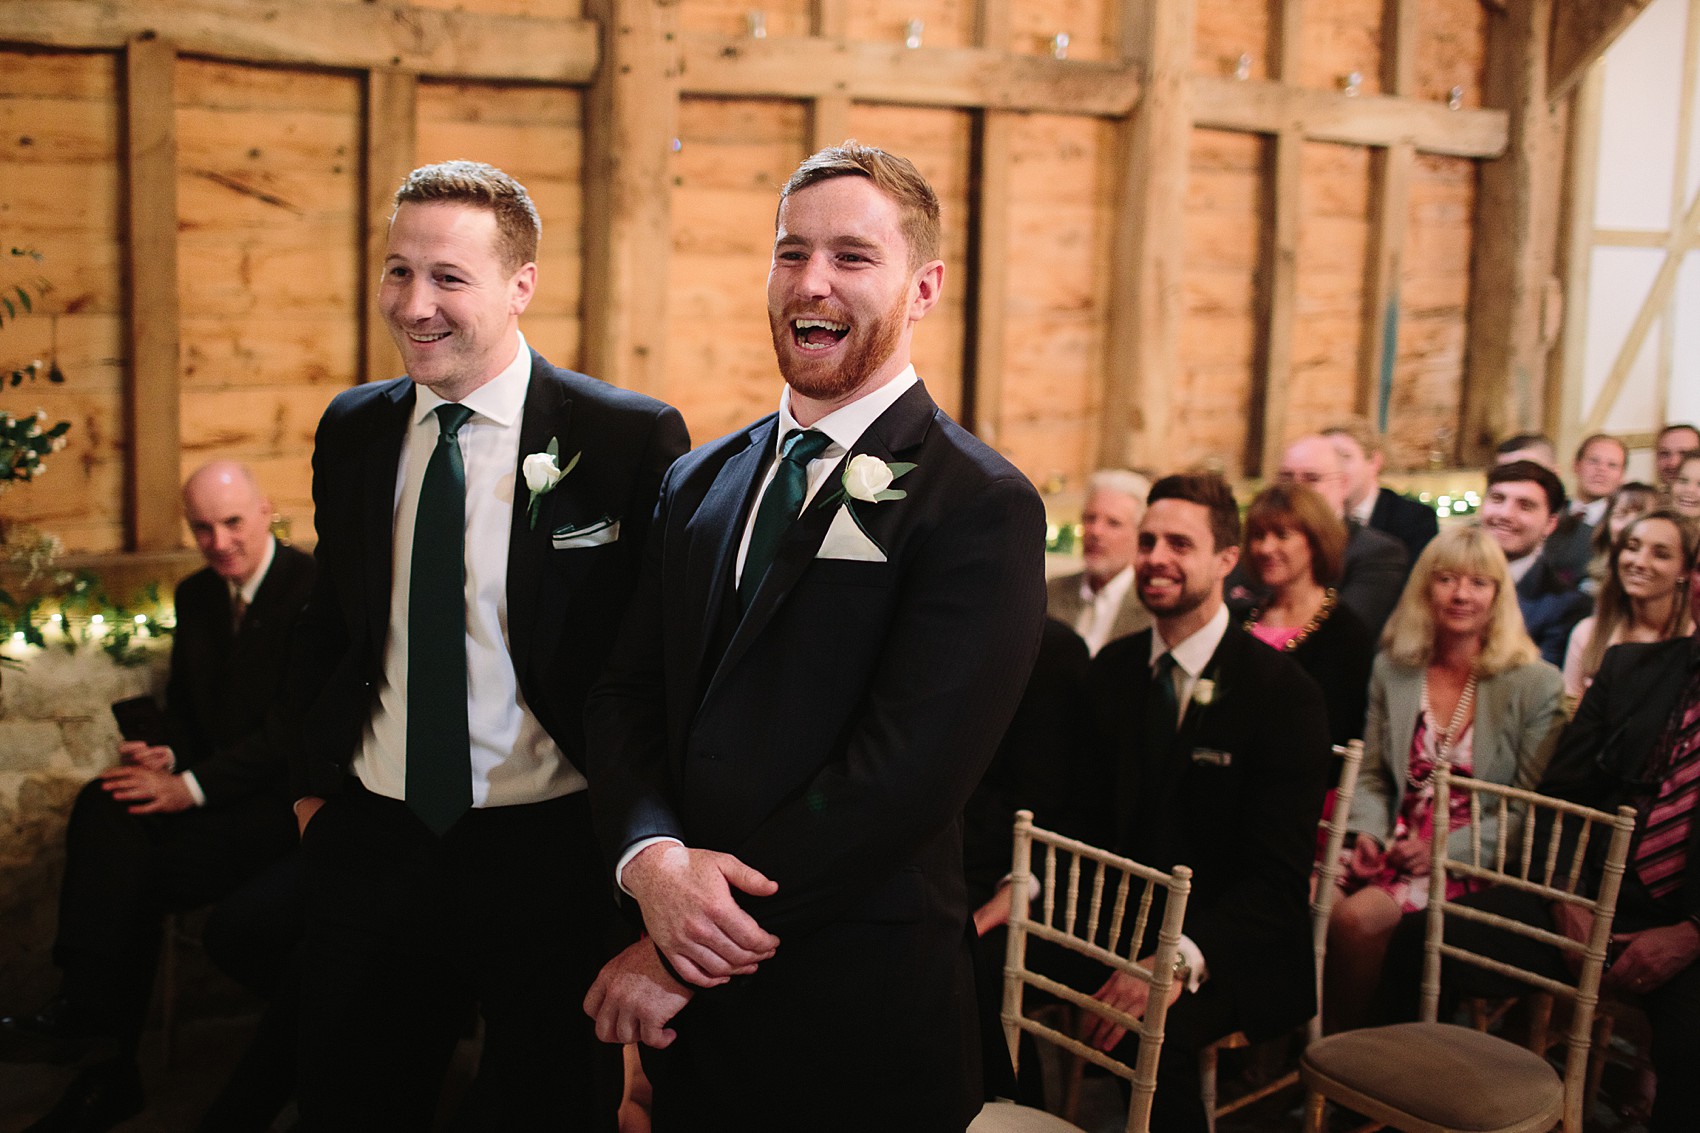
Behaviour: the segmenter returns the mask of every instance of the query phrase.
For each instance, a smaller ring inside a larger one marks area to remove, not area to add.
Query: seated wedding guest
[[[1670,488],[1671,506],[1683,516],[1691,520],[1700,520],[1700,453],[1685,458],[1679,466]]]
[[[1083,571],[1051,579],[1047,584],[1047,613],[1074,629],[1084,641],[1093,655],[1108,641],[1140,631],[1151,624],[1150,615],[1134,596],[1132,563],[1137,526],[1143,513],[1151,482],[1138,473],[1120,469],[1103,469],[1089,478],[1081,521]]]
[[[1330,440],[1341,457],[1345,477],[1347,516],[1361,524],[1392,535],[1406,545],[1409,562],[1414,562],[1428,542],[1438,531],[1438,519],[1434,508],[1380,485],[1379,480],[1385,464],[1385,454],[1380,437],[1363,418],[1350,418],[1322,429],[1322,435]]]
[[[1561,577],[1577,579],[1580,588],[1586,581],[1592,558],[1592,545],[1596,527],[1603,523],[1610,498],[1622,482],[1628,451],[1620,440],[1605,434],[1595,434],[1582,441],[1573,464],[1575,491],[1544,544],[1543,555]]]
[[[1480,510],[1481,525],[1504,553],[1528,634],[1536,643],[1543,658],[1556,667],[1562,662],[1564,649],[1574,624],[1591,611],[1591,600],[1578,589],[1581,578],[1565,576],[1541,553],[1565,506],[1564,489],[1555,472],[1531,460],[1517,460],[1493,467],[1488,471],[1486,497]]]
[[[1610,812],[1625,804],[1637,809],[1636,828],[1617,901],[1609,963],[1600,991],[1643,1010],[1651,1026],[1650,1057],[1658,1082],[1646,1127],[1649,1133],[1690,1133],[1700,1127],[1700,1076],[1693,1071],[1700,1056],[1700,870],[1695,867],[1700,835],[1694,807],[1700,798],[1700,630],[1692,636],[1654,643],[1628,643],[1608,651],[1537,788],[1541,793]],[[1565,955],[1548,944],[1462,919],[1448,921],[1446,943],[1527,968],[1551,980],[1573,980]],[[1388,955],[1382,1012],[1391,1019],[1415,1019],[1422,966],[1425,918],[1413,915],[1402,920]],[[1538,896],[1501,885],[1462,898],[1474,908],[1585,941],[1590,921],[1572,906],[1554,907]],[[1460,996],[1499,997],[1524,994],[1528,986],[1473,966],[1444,963],[1442,970],[1442,1018],[1450,1017],[1450,1003]],[[1590,899],[1598,893],[1607,838],[1590,840],[1579,893]],[[1687,563],[1690,607],[1700,605],[1700,563]]]
[[[1591,554],[1588,575],[1579,588],[1591,595],[1596,594],[1609,572],[1612,549],[1625,527],[1634,519],[1645,514],[1659,505],[1659,491],[1650,485],[1632,481],[1624,484],[1611,496],[1602,523],[1595,529],[1591,544]]]
[[[1340,603],[1335,588],[1342,571],[1347,528],[1317,493],[1301,485],[1277,484],[1263,490],[1252,500],[1245,518],[1244,553],[1252,575],[1269,596],[1245,618],[1244,626],[1253,636],[1296,660],[1322,689],[1328,710],[1331,741],[1338,745],[1363,736],[1368,682],[1376,645],[1358,615]]]
[[[1563,669],[1566,698],[1571,709],[1580,700],[1609,648],[1625,642],[1654,642],[1687,635],[1690,628],[1686,563],[1693,561],[1700,527],[1672,510],[1660,508],[1631,522],[1619,537],[1611,561],[1611,571],[1598,594],[1595,614],[1580,621],[1572,632]]]
[[[1532,787],[1547,763],[1563,722],[1560,673],[1542,660],[1523,627],[1503,554],[1481,528],[1466,526],[1444,530],[1424,552],[1386,630],[1371,678],[1364,759],[1347,826],[1355,839],[1330,922],[1323,1003],[1330,1031],[1362,1026],[1379,980],[1385,951],[1402,915],[1426,905],[1430,842],[1438,827],[1464,840],[1467,814],[1459,808],[1439,821],[1432,813],[1432,772],[1441,761],[1480,780]]]
[[[1660,486],[1668,492],[1685,457],[1700,454],[1700,430],[1690,423],[1665,424],[1655,439],[1655,470]]]
[[[276,719],[267,720],[284,678],[292,635],[308,597],[313,571],[312,556],[277,542],[270,533],[271,505],[244,465],[218,461],[193,472],[183,487],[183,511],[205,565],[175,589],[176,622],[165,711],[166,744],[129,741],[119,745],[117,763],[80,791],[66,829],[66,860],[53,955],[63,974],[59,993],[33,1013],[0,1018],[0,1060],[24,1061],[91,1059],[36,1130],[87,1133],[109,1129],[144,1108],[136,1054],[152,997],[165,913],[209,905],[291,850],[297,841]]]

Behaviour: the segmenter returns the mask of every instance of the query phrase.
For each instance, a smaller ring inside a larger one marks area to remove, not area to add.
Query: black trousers
[[[1658,1080],[1657,1095],[1648,1133],[1691,1133],[1700,1127],[1700,1076],[1694,1072],[1700,1055],[1700,962],[1683,969],[1663,986],[1634,1002],[1648,1013],[1654,1039],[1651,1054]],[[1391,943],[1384,972],[1381,1012],[1390,1019],[1415,1019],[1418,1013],[1426,912],[1404,916]],[[1460,919],[1447,920],[1447,942],[1568,983],[1572,978],[1558,950],[1507,932]],[[1528,985],[1466,964],[1443,961],[1441,1019],[1450,1018],[1460,998],[1525,995]],[[1507,889],[1490,889],[1461,898],[1460,903],[1556,931],[1547,903],[1532,895]],[[1614,932],[1629,932],[1672,922],[1637,899],[1628,879],[1614,925]]]
[[[598,1042],[581,1001],[611,949],[611,874],[596,851],[585,794],[535,804],[470,811],[439,839],[399,801],[378,796],[353,783],[314,816],[301,843],[308,923],[303,947],[299,1102],[303,1130],[423,1130],[430,1126],[448,1056],[474,1002],[486,1026],[476,1081],[457,1115],[456,1128],[483,1130],[612,1130],[623,1080],[620,1048]]]
[[[64,973],[64,993],[96,1014],[97,1024],[116,1040],[120,1055],[133,1056],[150,1003],[164,915],[207,905],[219,899],[287,853],[295,841],[294,823],[287,804],[276,798],[257,796],[171,814],[133,815],[95,780],[84,787],[73,806],[66,831],[66,859],[54,956]]]

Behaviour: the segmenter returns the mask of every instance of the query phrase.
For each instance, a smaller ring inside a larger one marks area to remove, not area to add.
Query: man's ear
[[[909,321],[916,322],[923,318],[937,302],[941,293],[944,265],[941,260],[934,260],[916,270],[912,279],[912,292],[908,312]]]
[[[1233,572],[1239,561],[1241,553],[1240,546],[1232,545],[1221,549],[1216,552],[1218,572],[1218,580],[1224,579]]]
[[[536,264],[532,262],[524,265],[517,271],[510,281],[510,313],[516,317],[525,311],[534,294],[536,278]]]

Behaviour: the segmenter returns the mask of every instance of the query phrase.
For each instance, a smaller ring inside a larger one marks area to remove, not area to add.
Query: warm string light
[[[41,600],[10,609],[0,608],[0,657],[17,665],[35,653],[54,648],[73,652],[86,645],[99,648],[118,664],[142,664],[175,629],[175,610],[158,600],[148,600],[149,609],[139,611],[105,602],[92,609],[76,599],[51,605],[49,600]]]

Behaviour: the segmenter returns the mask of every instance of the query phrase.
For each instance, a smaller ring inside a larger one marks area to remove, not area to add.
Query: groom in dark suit
[[[958,817],[995,751],[1033,662],[1043,620],[1042,504],[1024,476],[938,410],[910,366],[911,333],[939,297],[938,200],[908,160],[850,142],[809,157],[782,190],[768,290],[770,326],[786,387],[777,413],[686,456],[668,473],[636,600],[608,671],[586,708],[598,831],[651,935],[605,967],[585,1004],[605,1040],[645,1042],[657,1130],[962,1130],[980,1107],[979,1056]]]
[[[300,1106],[304,1129],[426,1129],[446,1056],[468,999],[478,1002],[486,1027],[478,1074],[460,1116],[467,1129],[613,1129],[620,1065],[574,1017],[589,981],[604,960],[610,873],[596,852],[585,791],[582,699],[603,663],[630,594],[662,473],[689,444],[680,415],[661,403],[552,366],[527,347],[516,325],[534,290],[539,219],[522,186],[486,164],[451,162],[414,171],[398,191],[378,301],[410,377],[348,390],[333,400],[319,427],[313,464],[319,571],[299,663],[302,730],[296,780],[309,920],[304,948]]]
[[[1242,1030],[1253,1040],[1276,1035],[1305,1022],[1316,1011],[1307,886],[1329,755],[1329,729],[1321,691],[1298,665],[1229,622],[1222,588],[1238,557],[1240,521],[1232,490],[1215,474],[1168,476],[1152,487],[1134,558],[1137,593],[1156,618],[1154,629],[1109,644],[1094,660],[1090,681],[1098,761],[1075,787],[1086,814],[1079,832],[1088,840],[1162,869],[1185,863],[1195,871],[1180,946],[1189,971],[1172,989],[1151,1129],[1199,1133],[1208,1127],[1200,1096],[1197,1052],[1217,1038]],[[1147,984],[1097,968],[1073,981],[1136,1016],[1143,1014]],[[1099,1022],[1085,1036],[1107,1051],[1122,1043],[1126,1032]]]

